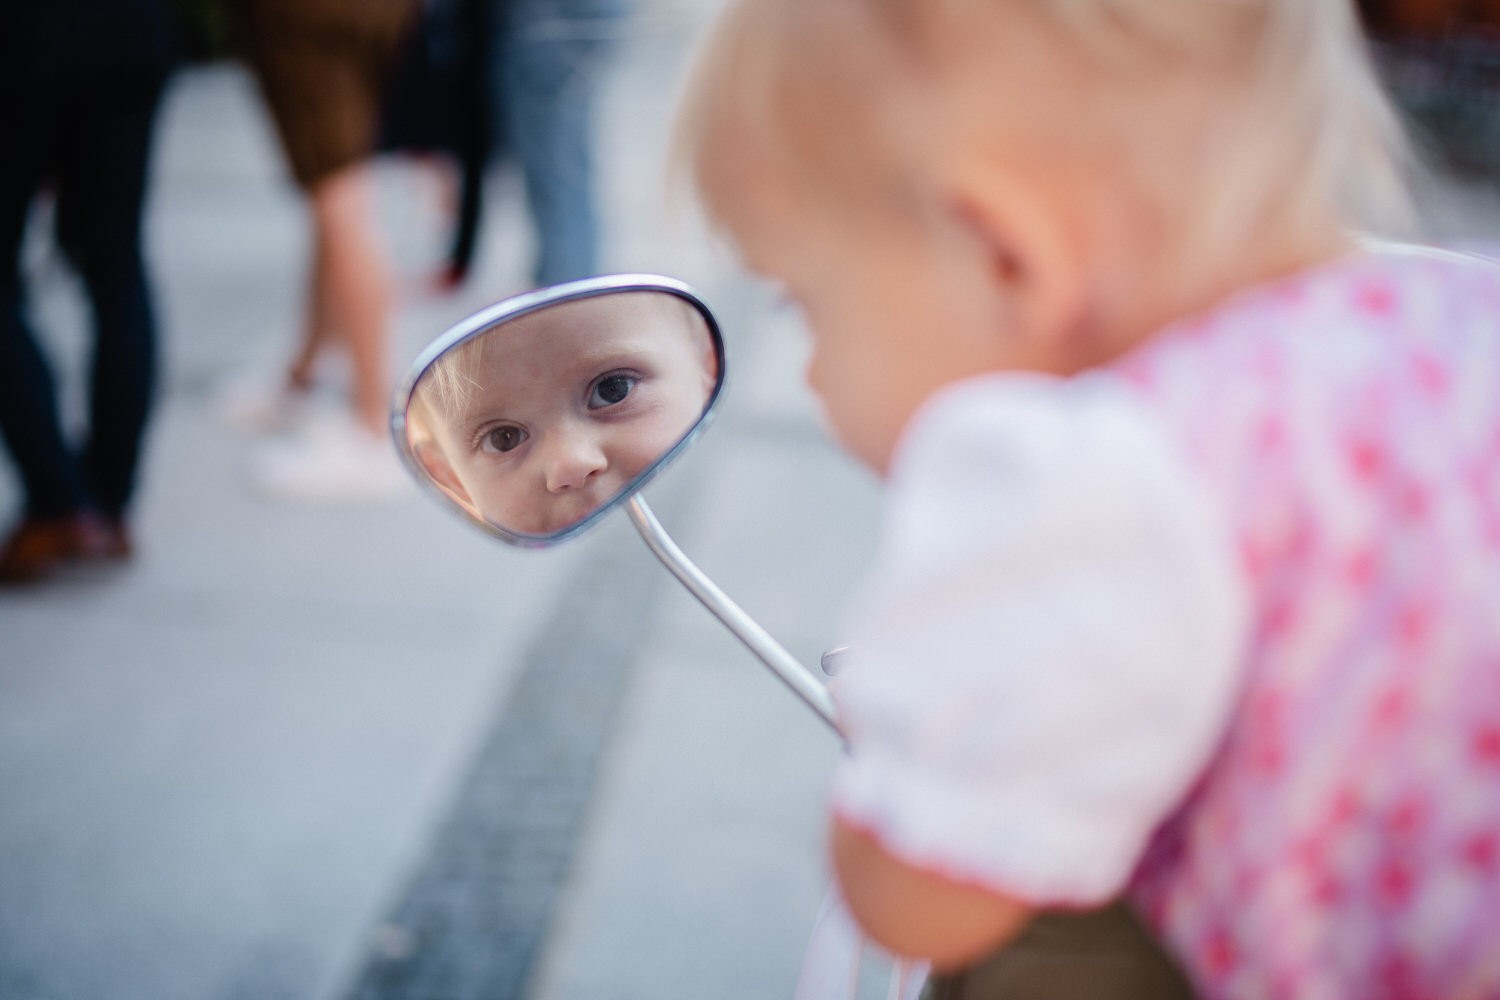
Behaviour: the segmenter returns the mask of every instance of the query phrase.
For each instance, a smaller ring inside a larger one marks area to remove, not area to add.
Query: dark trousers
[[[0,80],[0,129],[7,151],[0,158],[0,388],[0,430],[22,481],[27,517],[53,517],[95,507],[110,516],[122,513],[132,494],[153,390],[156,359],[155,324],[142,255],[141,224],[152,126],[164,81],[162,72],[142,72],[120,77]],[[26,317],[26,297],[19,257],[31,200],[50,181],[56,189],[57,240],[83,281],[92,310],[93,348],[90,366],[88,428],[82,441],[70,441],[61,424],[54,377]]]

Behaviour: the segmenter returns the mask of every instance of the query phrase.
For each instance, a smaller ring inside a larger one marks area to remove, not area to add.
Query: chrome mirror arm
[[[643,498],[638,494],[628,500],[626,507],[631,520],[650,549],[681,583],[795,694],[838,733],[833,701],[825,685],[809,670],[800,663],[752,618],[738,606],[684,554],[663,528]]]

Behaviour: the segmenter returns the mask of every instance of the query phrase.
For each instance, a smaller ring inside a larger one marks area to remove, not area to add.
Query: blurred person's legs
[[[0,163],[0,235],[6,260],[0,282],[0,429],[20,476],[24,502],[19,524],[0,550],[0,581],[33,580],[72,558],[123,557],[131,550],[124,517],[134,488],[154,380],[155,330],[141,249],[141,219],[152,125],[164,78],[158,72],[109,80],[105,86],[47,86],[37,80],[21,100],[5,100],[5,133],[18,140]],[[58,239],[82,276],[92,306],[94,339],[89,385],[88,437],[82,449],[74,446],[63,429],[55,380],[26,318],[26,297],[20,257],[31,201],[48,174],[56,179]]]
[[[152,124],[163,81],[145,78],[91,97],[79,111],[80,127],[70,130],[59,147],[57,221],[58,239],[83,279],[92,306],[95,335],[90,371],[89,437],[82,455],[93,498],[107,519],[122,520],[135,486],[142,443],[154,391],[157,355],[154,314],[141,245],[143,205],[146,189]]]
[[[496,132],[493,76],[495,64],[492,52],[499,39],[495,30],[496,0],[429,0],[426,25],[430,44],[447,55],[449,88],[443,101],[447,115],[442,124],[441,141],[431,141],[431,148],[442,148],[456,159],[456,189],[449,192],[456,219],[447,263],[437,276],[436,289],[451,290],[467,279],[478,244],[483,208],[484,183]]]
[[[251,474],[261,490],[285,499],[342,500],[390,494],[402,486],[401,472],[383,430],[391,380],[388,357],[393,300],[391,271],[377,228],[369,173],[383,85],[415,8],[409,0],[365,0],[305,6],[298,0],[255,0],[246,6],[249,54],[295,178],[307,199],[313,242],[301,334],[273,403],[285,407],[312,385],[317,360],[330,348],[343,349],[350,363],[351,386],[344,410],[330,413],[308,410],[294,438],[266,445],[255,457]]]
[[[33,196],[40,184],[43,151],[30,135],[18,143],[12,154],[0,158],[0,238],[5,256],[4,270],[0,277],[0,428],[19,476],[23,499],[22,516],[29,519],[55,518],[74,513],[88,502],[81,469],[62,431],[55,381],[50,368],[27,321],[27,298],[20,257]]]
[[[314,222],[313,290],[310,297],[310,325],[314,339],[331,329],[340,336],[351,358],[351,405],[357,420],[374,434],[384,435],[390,384],[388,348],[392,307],[392,270],[377,230],[368,163],[348,166],[314,183],[308,194]],[[305,349],[294,362],[293,376],[314,354]]]
[[[503,6],[497,21],[501,35],[496,51],[498,101],[507,151],[519,162],[524,178],[528,208],[536,239],[536,257],[532,278],[538,286],[594,275],[599,267],[597,194],[593,150],[594,109],[605,59],[625,13],[622,0],[516,0]]]

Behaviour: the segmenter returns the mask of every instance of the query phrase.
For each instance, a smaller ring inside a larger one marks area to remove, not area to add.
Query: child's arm
[[[970,965],[1020,932],[1034,911],[1021,901],[911,866],[885,851],[873,837],[835,817],[832,832],[833,863],[846,904],[869,937],[886,950],[899,955],[928,961],[939,971]]]
[[[911,429],[890,488],[880,554],[849,623],[850,659],[831,685],[847,749],[832,777],[833,859],[847,906],[867,933],[889,949],[951,967],[979,957],[1025,926],[1031,908],[1086,908],[1107,903],[1125,887],[1155,828],[1178,806],[1220,742],[1239,689],[1248,603],[1231,534],[1220,521],[1219,508],[1154,420],[1126,394],[1092,384],[1003,377],[956,387],[932,403]]]

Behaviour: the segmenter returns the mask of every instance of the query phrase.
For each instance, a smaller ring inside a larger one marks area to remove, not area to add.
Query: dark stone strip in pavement
[[[523,661],[497,719],[424,859],[394,911],[374,934],[369,953],[346,996],[351,1000],[508,1000],[524,996],[567,879],[593,797],[600,762],[610,746],[614,720],[647,631],[658,592],[670,577],[632,532],[605,529],[616,536],[580,565]]]

